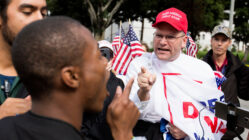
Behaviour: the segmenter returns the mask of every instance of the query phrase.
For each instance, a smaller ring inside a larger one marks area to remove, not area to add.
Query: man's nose
[[[39,20],[44,18],[44,17],[40,11],[37,11],[34,16],[34,21]]]
[[[164,37],[162,37],[161,41],[160,39],[160,44],[167,44],[167,39]]]
[[[222,40],[218,40],[218,44],[221,45],[223,43]]]

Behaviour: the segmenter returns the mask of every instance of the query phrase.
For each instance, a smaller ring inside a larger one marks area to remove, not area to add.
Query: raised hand
[[[156,80],[156,75],[152,74],[149,71],[148,72],[146,68],[142,67],[141,66],[141,71],[138,75],[138,84],[140,88],[138,92],[138,95],[141,101],[149,100],[150,96],[149,98],[149,92]]]
[[[132,133],[132,129],[133,129],[138,119],[140,114],[138,109],[135,105],[129,98],[130,92],[134,79],[132,78],[128,83],[125,88],[122,94],[122,89],[119,87],[117,88],[115,97],[114,98],[110,105],[109,105],[107,113],[107,121],[111,129],[112,133],[113,136],[115,140],[131,140],[133,135]]]

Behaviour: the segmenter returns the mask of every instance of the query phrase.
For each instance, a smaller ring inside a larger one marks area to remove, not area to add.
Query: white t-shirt
[[[141,115],[140,114],[140,119],[143,120],[155,123],[155,122],[159,122],[162,117],[154,111],[154,106],[156,103],[151,100],[141,102],[136,92],[140,89],[139,88],[137,81],[137,77],[139,72],[141,71],[141,67],[145,67],[150,73],[155,74],[156,74],[157,78],[154,84],[154,85],[158,84],[162,84],[164,83],[160,80],[162,77],[162,73],[179,73],[187,77],[196,81],[201,81],[203,85],[207,85],[213,87],[218,87],[216,86],[215,77],[213,71],[210,66],[206,63],[202,61],[192,57],[186,55],[181,53],[179,57],[175,60],[173,61],[169,61],[159,60],[155,54],[156,53],[145,53],[140,57],[138,57],[133,60],[130,65],[127,72],[124,82],[126,84],[131,77],[135,77],[134,83],[130,94],[130,99],[136,104],[140,111]],[[157,90],[152,88],[154,88],[158,86],[152,86],[151,92],[152,91],[157,91]],[[159,94],[150,92],[150,95],[155,94]]]

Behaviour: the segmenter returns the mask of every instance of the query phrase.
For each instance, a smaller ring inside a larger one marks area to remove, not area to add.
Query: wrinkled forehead
[[[219,33],[215,35],[211,38],[219,39],[226,40],[231,39],[228,37],[223,33]]]

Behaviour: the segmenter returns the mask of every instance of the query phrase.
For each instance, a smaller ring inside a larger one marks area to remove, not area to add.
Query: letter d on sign
[[[190,118],[194,119],[198,117],[198,111],[194,105],[190,102],[183,102],[183,112],[184,118]]]

